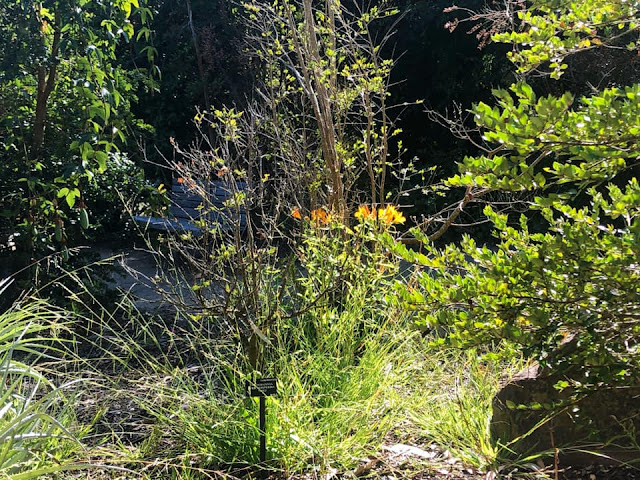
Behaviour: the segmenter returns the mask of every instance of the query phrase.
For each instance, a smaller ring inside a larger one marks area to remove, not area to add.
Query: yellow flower
[[[354,215],[355,217],[356,218],[362,221],[369,219],[373,219],[376,218],[377,213],[375,208],[370,209],[369,206],[365,205],[361,205],[358,209]]]
[[[388,225],[395,224],[402,224],[407,220],[402,213],[398,211],[394,205],[387,205],[386,207],[378,211],[378,219],[383,223]]]
[[[361,221],[378,219],[382,223],[386,225],[397,224],[401,224],[407,220],[402,213],[397,210],[395,206],[390,205],[378,210],[374,207],[370,207],[366,205],[361,205],[353,216]]]

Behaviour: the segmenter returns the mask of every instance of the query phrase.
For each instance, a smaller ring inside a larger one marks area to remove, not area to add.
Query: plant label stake
[[[266,460],[266,397],[269,396],[277,395],[277,391],[276,378],[265,378],[256,380],[255,385],[249,385],[247,382],[247,393],[249,397],[259,397],[259,419],[260,441],[260,461],[264,463]]]

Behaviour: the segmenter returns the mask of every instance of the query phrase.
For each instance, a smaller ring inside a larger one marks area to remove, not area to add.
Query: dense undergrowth
[[[488,437],[491,399],[500,382],[521,363],[515,360],[505,363],[479,361],[476,352],[432,351],[428,337],[413,327],[411,315],[389,301],[390,285],[399,278],[399,263],[370,241],[371,224],[362,223],[351,233],[311,224],[297,254],[297,269],[287,270],[287,291],[282,293],[278,313],[265,331],[258,363],[254,368],[238,332],[222,332],[219,319],[177,311],[170,318],[142,313],[126,298],[112,306],[102,305],[86,286],[68,290],[74,311],[64,311],[29,298],[1,317],[8,327],[2,365],[6,388],[3,393],[2,430],[11,441],[3,444],[2,474],[23,479],[49,472],[72,470],[66,474],[73,478],[80,472],[99,479],[131,475],[147,478],[208,478],[224,475],[245,476],[266,468],[276,475],[346,473],[382,452],[383,445],[410,443],[433,445],[472,467],[487,469],[495,465],[499,453]],[[277,377],[278,395],[268,398],[267,463],[259,466],[258,400],[246,396],[246,383],[260,377]],[[272,269],[273,281],[283,286],[282,273]],[[12,359],[12,352],[21,350],[22,364]],[[68,338],[62,344],[52,338]]]
[[[0,473],[11,478],[29,478],[56,473],[56,478],[191,478],[244,477],[268,474],[279,477],[353,475],[397,445],[420,446],[425,458],[405,462],[396,475],[409,475],[424,470],[438,470],[439,461],[481,474],[537,469],[538,451],[519,457],[489,434],[493,399],[500,386],[527,364],[507,344],[461,349],[444,348],[438,338],[448,332],[442,329],[426,331],[416,325],[414,311],[401,301],[405,292],[414,289],[422,273],[393,256],[384,245],[402,216],[390,207],[388,219],[363,208],[350,228],[329,217],[298,218],[298,232],[288,253],[254,245],[248,250],[217,249],[206,258],[192,250],[178,257],[170,244],[156,245],[159,289],[162,277],[185,284],[192,277],[191,289],[161,291],[171,306],[161,315],[138,311],[135,302],[123,294],[116,302],[101,303],[92,286],[70,271],[61,286],[71,307],[65,311],[33,296],[25,298],[1,316],[3,384],[0,431],[5,439]],[[246,385],[271,376],[277,378],[278,394],[267,399],[267,462],[259,462],[258,399],[247,397]],[[204,269],[219,270],[218,283],[203,282],[197,274]],[[246,278],[261,288],[248,288]]]

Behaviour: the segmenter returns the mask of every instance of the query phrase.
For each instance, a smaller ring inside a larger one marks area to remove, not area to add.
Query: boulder
[[[569,386],[561,391],[554,387],[560,381],[568,379],[557,375],[548,375],[535,366],[522,372],[502,387],[493,400],[493,413],[490,430],[493,441],[508,446],[513,455],[519,457],[546,452],[547,456],[556,457],[565,465],[583,465],[592,463],[611,464],[640,460],[640,386],[601,388],[586,395]]]

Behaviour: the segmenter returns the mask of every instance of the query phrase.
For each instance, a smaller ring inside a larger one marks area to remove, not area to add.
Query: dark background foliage
[[[384,53],[384,57],[397,59],[393,72],[390,104],[398,106],[391,111],[397,118],[398,127],[403,130],[401,138],[406,149],[405,161],[416,159],[420,167],[435,167],[435,178],[445,178],[456,171],[456,163],[466,154],[474,153],[468,142],[456,138],[444,127],[428,120],[425,110],[452,111],[455,102],[465,111],[476,101],[489,99],[492,88],[508,84],[512,79],[511,69],[504,55],[505,46],[488,45],[480,50],[476,37],[467,33],[471,25],[450,32],[445,25],[456,16],[443,11],[449,3],[436,0],[397,1],[400,14],[379,25],[379,35],[391,29],[394,34]],[[157,92],[132,108],[135,114],[155,127],[155,135],[146,141],[167,156],[171,155],[170,137],[181,145],[187,145],[198,138],[192,120],[197,111],[221,105],[242,107],[250,99],[257,67],[250,63],[241,20],[233,3],[223,0],[173,0],[157,1],[152,3],[157,12],[154,23],[155,37],[154,44],[158,51],[156,62],[162,73]],[[418,195],[404,199],[410,215],[430,215],[449,202],[458,192],[451,192],[445,197]],[[147,173],[167,182],[169,172],[147,166]],[[484,1],[466,0],[459,5],[471,9],[481,9]],[[158,163],[163,163],[154,148],[147,148],[147,157]]]

